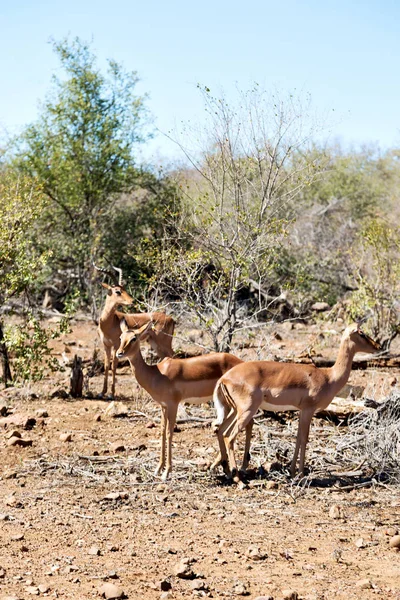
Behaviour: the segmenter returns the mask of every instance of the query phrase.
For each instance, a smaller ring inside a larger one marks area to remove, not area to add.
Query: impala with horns
[[[158,466],[154,475],[158,475],[164,470],[162,480],[166,480],[171,470],[171,463],[172,439],[179,402],[186,402],[196,405],[211,400],[215,385],[219,378],[230,369],[242,362],[239,358],[228,353],[212,353],[183,359],[173,358],[166,358],[156,365],[148,365],[144,360],[141,353],[140,342],[146,339],[151,331],[152,324],[145,325],[138,329],[132,329],[127,320],[121,319],[121,326],[122,333],[120,346],[116,354],[118,359],[127,358],[134,370],[137,381],[161,407],[161,452]]]
[[[110,362],[112,367],[111,399],[115,395],[115,381],[116,369],[118,360],[115,355],[116,351],[119,347],[121,334],[120,321],[124,317],[131,328],[139,328],[150,323],[154,324],[148,336],[149,343],[160,359],[173,355],[172,346],[172,340],[175,324],[174,319],[162,312],[127,314],[117,311],[117,307],[122,305],[129,306],[133,304],[133,299],[126,291],[122,282],[122,270],[116,267],[112,268],[119,273],[118,279],[114,273],[105,269],[98,267],[93,263],[95,269],[109,276],[113,282],[113,286],[102,282],[102,286],[107,290],[106,300],[99,321],[99,335],[104,347],[105,357],[105,368],[103,389],[99,397],[104,397],[107,393]]]
[[[251,361],[238,365],[220,378],[214,392],[214,402],[217,412],[217,419],[214,423],[218,438],[220,454],[213,464],[212,469],[228,460],[231,474],[235,481],[239,480],[234,451],[234,443],[238,433],[246,429],[245,455],[241,470],[246,471],[250,457],[249,453],[253,419],[259,409],[274,411],[299,410],[299,423],[295,450],[291,465],[291,476],[295,477],[298,455],[300,450],[299,472],[303,476],[306,449],[312,417],[316,411],[326,409],[334,397],[343,388],[349,377],[354,356],[357,352],[374,353],[380,350],[380,345],[369,337],[356,324],[346,328],[342,336],[337,358],[332,368],[319,368],[313,365],[274,362],[270,361]],[[227,416],[227,407],[232,409]]]

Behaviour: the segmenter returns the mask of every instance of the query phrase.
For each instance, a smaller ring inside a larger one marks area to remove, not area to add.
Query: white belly
[[[260,408],[263,410],[275,412],[288,411],[299,410],[298,407],[291,405],[286,405],[272,404],[265,401],[264,400],[261,404]]]

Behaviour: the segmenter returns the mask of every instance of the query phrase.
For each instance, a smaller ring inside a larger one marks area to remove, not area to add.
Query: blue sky
[[[136,70],[141,80],[137,92],[149,94],[148,106],[160,130],[168,131],[182,121],[202,121],[203,109],[197,83],[205,84],[214,92],[225,89],[228,99],[236,85],[247,90],[255,81],[265,88],[276,88],[282,91],[301,90],[311,94],[313,107],[321,114],[335,115],[325,135],[349,145],[376,143],[385,148],[400,144],[400,3],[395,0],[280,1],[260,0],[248,1],[204,0],[200,2],[177,0],[154,1],[118,0],[114,2],[99,0],[13,0],[0,0],[0,62],[1,84],[0,105],[0,134],[13,133],[36,118],[39,103],[49,89],[52,74],[57,73],[59,66],[48,40],[52,37],[58,40],[69,34],[93,42],[92,47],[102,66],[108,58],[114,58],[129,70]],[[173,156],[177,152],[161,135],[151,142],[148,152]]]

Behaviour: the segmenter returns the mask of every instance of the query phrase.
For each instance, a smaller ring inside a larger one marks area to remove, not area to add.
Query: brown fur
[[[151,330],[151,325],[144,326],[138,330],[130,330],[127,321],[121,320],[121,327],[122,331],[120,345],[117,354],[117,358],[128,358],[134,370],[137,381],[152,397],[162,407],[162,414],[161,425],[162,433],[161,452],[159,464],[156,470],[157,475],[165,468],[163,475],[164,480],[168,477],[172,466],[172,438],[179,403],[183,401],[198,402],[211,398],[217,381],[226,371],[242,362],[239,358],[227,353],[215,353],[183,359],[171,358],[166,358],[156,365],[149,365],[145,363],[140,350],[140,342],[146,339]],[[164,451],[167,442],[167,453]]]
[[[333,398],[347,382],[350,372],[353,358],[356,352],[372,353],[380,349],[379,344],[364,334],[355,324],[346,329],[342,337],[337,359],[333,368],[318,368],[314,366],[266,361],[252,361],[240,364],[221,377],[216,387],[214,398],[216,405],[228,405],[233,409],[218,428],[218,437],[220,448],[220,454],[212,466],[215,467],[229,457],[231,471],[236,479],[237,468],[234,452],[234,442],[239,432],[246,429],[246,448],[250,447],[251,424],[255,415],[259,408],[277,411],[295,409],[300,411],[298,432],[295,451],[291,466],[291,475],[295,474],[298,453],[300,449],[300,474],[304,473],[305,453],[311,420],[316,411],[327,407]],[[242,465],[243,471],[248,467],[248,454]]]

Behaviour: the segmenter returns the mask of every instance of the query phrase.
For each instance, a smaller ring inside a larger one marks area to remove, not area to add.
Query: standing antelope
[[[300,410],[299,423],[295,450],[291,465],[291,477],[295,476],[298,454],[300,449],[300,474],[304,475],[305,454],[312,417],[317,410],[326,409],[334,397],[346,383],[349,377],[354,356],[357,352],[372,353],[380,351],[380,345],[361,331],[357,325],[350,325],[343,333],[336,361],[332,368],[318,368],[313,365],[283,363],[268,361],[252,361],[240,364],[221,377],[216,386],[214,393],[214,402],[218,416],[215,424],[221,453],[211,467],[214,468],[228,459],[232,477],[238,482],[237,466],[234,453],[234,442],[239,432],[246,428],[246,447],[242,470],[246,470],[250,457],[249,450],[253,418],[259,408],[271,411]],[[227,406],[234,410],[227,415]]]
[[[239,358],[227,353],[213,353],[184,359],[166,358],[156,365],[148,365],[143,359],[140,348],[140,342],[145,340],[151,330],[151,322],[136,330],[132,330],[125,319],[121,319],[121,343],[116,355],[118,359],[127,358],[135,372],[135,376],[138,382],[162,408],[161,422],[161,447],[160,460],[154,475],[159,475],[165,467],[162,479],[166,480],[171,470],[172,437],[179,403],[183,401],[194,404],[199,404],[211,399],[216,383],[221,376],[234,366],[242,362]]]
[[[99,335],[104,347],[105,357],[105,367],[103,388],[100,397],[104,397],[107,392],[110,363],[112,360],[112,374],[111,399],[115,393],[115,380],[117,361],[115,354],[119,346],[121,333],[120,324],[121,317],[125,318],[130,327],[138,328],[151,322],[154,326],[149,334],[148,339],[150,345],[160,358],[173,355],[172,346],[172,340],[175,324],[173,318],[161,312],[126,314],[116,311],[117,307],[121,305],[129,306],[133,304],[133,299],[126,291],[122,283],[122,270],[116,267],[112,268],[120,274],[118,280],[114,273],[98,267],[93,263],[95,269],[108,275],[113,281],[115,285],[108,285],[102,281],[102,285],[107,291],[106,301],[101,314],[98,327]]]

